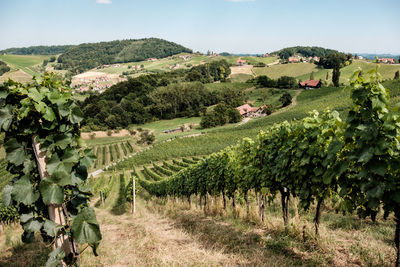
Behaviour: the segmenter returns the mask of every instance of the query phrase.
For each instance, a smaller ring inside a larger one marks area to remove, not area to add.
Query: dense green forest
[[[93,129],[99,126],[113,128],[122,127],[126,127],[130,124],[143,123],[156,119],[170,119],[178,117],[191,116],[198,116],[205,111],[207,106],[213,105],[221,102],[242,104],[244,100],[244,95],[240,92],[232,89],[226,88],[216,91],[210,90],[204,87],[203,83],[218,81],[225,81],[230,73],[229,64],[224,60],[220,60],[194,67],[189,70],[178,70],[170,72],[140,76],[136,78],[131,78],[127,81],[116,84],[102,94],[89,96],[82,104],[82,108],[84,112],[87,125]]]
[[[10,48],[3,50],[0,51],[0,54],[6,54],[25,55],[52,55],[64,53],[68,48],[72,47],[72,45],[60,45],[56,46],[52,45],[54,46],[34,46],[18,48]]]
[[[7,66],[7,64],[0,60],[0,76],[9,71],[10,71],[10,67]]]
[[[91,43],[86,43],[71,47],[64,53],[58,57],[57,69],[67,69],[77,73],[83,72],[87,70],[103,64],[107,64],[131,62],[142,61],[151,58],[163,58],[183,52],[190,53],[193,51],[175,43],[156,38],[144,39],[118,40],[109,42]]]

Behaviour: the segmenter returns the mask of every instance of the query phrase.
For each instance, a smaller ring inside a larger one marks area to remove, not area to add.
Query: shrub
[[[151,144],[155,141],[155,137],[153,133],[152,133],[147,130],[146,130],[142,132],[141,131],[140,138],[138,141],[139,144]]]
[[[279,100],[282,104],[282,108],[283,107],[290,105],[292,103],[292,99],[291,95],[287,92],[284,92],[280,98]]]
[[[112,130],[108,129],[110,130],[107,130],[107,134],[106,132],[107,136],[111,136],[112,134]]]

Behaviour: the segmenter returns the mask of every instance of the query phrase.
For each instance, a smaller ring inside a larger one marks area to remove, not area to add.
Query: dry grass
[[[99,257],[94,257],[89,251],[85,251],[82,257],[82,266],[195,266],[228,266],[235,265],[241,262],[241,259],[234,255],[225,254],[220,251],[209,247],[205,247],[198,243],[191,236],[175,226],[174,221],[165,217],[149,212],[140,202],[137,207],[137,212],[134,216],[126,213],[120,216],[115,216],[106,210],[96,209],[103,236],[103,240],[99,248]]]
[[[35,235],[35,240],[33,243],[27,244],[22,243],[21,239],[22,229],[19,225],[14,225],[10,226],[6,226],[0,233],[0,266],[13,266],[17,267],[19,266],[23,267],[32,266],[44,266],[44,265],[51,250],[42,240],[39,234]]]
[[[217,199],[214,205],[207,207],[205,216],[202,209],[196,207],[193,203],[190,210],[188,204],[169,200],[165,204],[155,201],[149,202],[149,208],[161,212],[177,221],[177,225],[197,237],[206,244],[213,244],[227,252],[239,253],[256,265],[267,262],[269,266],[277,264],[282,266],[299,265],[336,266],[389,266],[395,261],[395,250],[393,244],[394,224],[392,219],[384,220],[380,216],[375,224],[369,220],[362,220],[352,215],[334,214],[328,205],[323,213],[319,236],[314,235],[313,214],[313,209],[309,212],[300,212],[300,216],[295,210],[296,200],[291,203],[291,220],[288,228],[284,229],[280,211],[280,204],[276,201],[266,208],[266,220],[261,223],[258,217],[254,198],[253,198],[249,218],[246,218],[244,206],[239,204],[234,211],[229,206],[226,212],[223,212],[221,199]],[[251,244],[258,244],[259,253]],[[268,263],[272,256],[274,260]]]
[[[25,83],[32,82],[32,75],[29,74],[21,70],[17,70],[15,71],[11,71],[6,73],[1,76],[0,77],[0,82],[6,81],[9,79],[13,79],[11,80],[17,81],[21,83]]]

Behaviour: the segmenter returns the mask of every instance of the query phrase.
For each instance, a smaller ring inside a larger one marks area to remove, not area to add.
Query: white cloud
[[[112,3],[111,0],[96,0],[96,3],[103,4],[111,4]]]

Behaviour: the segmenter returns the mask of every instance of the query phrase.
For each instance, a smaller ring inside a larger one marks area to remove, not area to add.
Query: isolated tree
[[[283,93],[279,100],[282,104],[282,108],[283,107],[290,105],[292,103],[292,99],[291,95],[287,92],[286,92],[284,93]]]
[[[399,71],[396,71],[395,74],[394,79],[397,80],[400,78],[399,75],[400,77]]]
[[[310,80],[314,80],[314,72],[311,72],[310,76]]]
[[[326,74],[326,80],[329,80],[329,70]]]
[[[339,66],[335,67],[333,70],[332,81],[335,87],[339,87],[340,70],[340,69]]]

